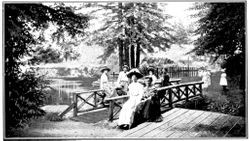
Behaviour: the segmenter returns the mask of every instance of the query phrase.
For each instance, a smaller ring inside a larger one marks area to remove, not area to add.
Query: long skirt
[[[139,104],[140,100],[141,99],[137,99],[136,97],[130,97],[128,101],[123,105],[119,115],[118,125],[123,125],[128,124],[130,127],[132,123],[133,123],[135,110],[136,110],[136,106]]]
[[[142,123],[148,121],[152,122],[157,121],[162,117],[161,114],[160,104],[160,100],[158,96],[159,95],[153,95],[152,97],[140,103],[136,108],[134,116],[134,120],[131,127],[133,127],[137,126],[137,125]]]

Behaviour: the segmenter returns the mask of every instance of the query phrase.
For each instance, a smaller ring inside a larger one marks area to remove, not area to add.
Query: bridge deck
[[[239,136],[244,137],[246,136],[245,131],[245,119],[241,117],[232,116],[224,114],[212,112],[205,111],[193,110],[179,108],[175,108],[163,114],[163,121],[158,123],[154,122],[146,122],[137,126],[137,127],[122,132],[118,137],[125,138],[187,138],[208,137],[220,137]]]

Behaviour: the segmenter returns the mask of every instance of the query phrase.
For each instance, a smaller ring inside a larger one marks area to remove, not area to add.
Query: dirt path
[[[89,123],[79,122],[68,119],[58,122],[54,122],[42,119],[33,120],[29,127],[26,128],[20,132],[17,136],[28,137],[73,137],[71,138],[78,137],[86,138],[90,137],[93,138],[113,137],[118,134],[122,132],[122,130],[116,129],[115,126],[109,125],[112,124],[116,124],[114,123],[109,123],[105,121],[101,121],[97,123]]]

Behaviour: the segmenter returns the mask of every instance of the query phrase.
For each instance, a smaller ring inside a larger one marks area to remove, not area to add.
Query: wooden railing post
[[[109,104],[110,102],[109,109],[109,113],[108,111],[109,117],[109,121],[112,122],[114,117],[113,116],[114,105],[114,101],[113,100],[110,100]]]
[[[94,104],[96,108],[97,106],[97,92],[94,92]]]
[[[194,83],[193,88],[194,95],[196,95],[196,83],[195,85]]]
[[[172,90],[171,87],[168,91],[169,97],[169,107],[172,108],[173,108],[173,103],[172,94]]]
[[[185,88],[186,101],[187,103],[189,98],[188,91],[188,85],[186,85]]]
[[[200,83],[199,86],[201,97],[203,95],[202,90],[202,83]]]
[[[73,117],[76,117],[77,115],[77,94],[74,94],[73,97],[74,104],[73,113]]]

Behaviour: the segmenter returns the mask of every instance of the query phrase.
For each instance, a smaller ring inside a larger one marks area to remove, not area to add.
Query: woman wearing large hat
[[[143,76],[138,69],[133,69],[129,71],[127,75],[130,79],[131,77],[131,83],[128,87],[128,95],[130,96],[128,101],[124,104],[122,108],[119,116],[118,125],[122,128],[130,128],[132,124],[134,119],[134,115],[136,107],[140,102],[144,93],[144,89],[142,84],[141,84],[137,81],[138,79],[143,77]]]
[[[129,82],[129,78],[127,76],[128,70],[129,72],[129,67],[126,65],[125,65],[121,68],[123,68],[123,71],[120,72],[118,77],[117,82],[118,85],[122,85],[123,86],[123,90],[126,91],[127,91]]]
[[[105,90],[107,94],[108,93],[111,93],[109,89],[110,89],[108,86],[109,81],[108,78],[108,73],[110,70],[110,68],[109,68],[106,66],[101,69],[102,74],[100,80],[100,89]]]

